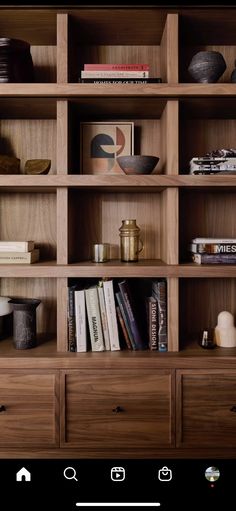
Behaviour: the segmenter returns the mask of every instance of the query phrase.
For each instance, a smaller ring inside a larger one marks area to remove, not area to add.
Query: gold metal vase
[[[137,225],[135,219],[126,219],[122,220],[122,224],[119,229],[120,233],[120,243],[121,257],[121,261],[128,262],[134,262],[138,261],[138,257],[140,252],[142,251],[144,246],[142,241],[140,238],[140,229]]]

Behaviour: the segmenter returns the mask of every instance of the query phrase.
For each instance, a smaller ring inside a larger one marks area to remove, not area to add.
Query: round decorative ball
[[[194,55],[192,59],[188,68],[188,71],[194,80],[200,83],[213,83],[217,82],[222,75],[226,69],[226,63],[223,56],[220,52],[212,51],[200,51]]]

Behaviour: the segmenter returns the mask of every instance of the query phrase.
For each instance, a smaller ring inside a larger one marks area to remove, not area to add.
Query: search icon
[[[64,477],[69,480],[73,479],[77,481],[78,483],[78,480],[76,476],[77,474],[76,475],[76,470],[72,467],[66,467],[63,473]]]

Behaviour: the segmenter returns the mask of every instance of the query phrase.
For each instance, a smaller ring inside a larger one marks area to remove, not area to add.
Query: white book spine
[[[99,305],[97,289],[96,287],[94,288],[90,288],[85,290],[86,303],[88,319],[91,342],[92,351],[104,351],[104,346],[102,329]]]
[[[102,325],[104,338],[105,348],[107,351],[111,349],[109,333],[107,316],[105,303],[104,292],[103,286],[98,286],[98,293],[100,309]]]
[[[112,279],[107,281],[104,281],[103,285],[104,289],[104,294],[107,316],[109,333],[111,350],[112,351],[120,350],[120,346],[117,320],[115,303],[113,287],[113,283]]]
[[[0,252],[28,252],[33,250],[34,248],[34,242],[32,241],[0,241]]]
[[[77,352],[86,352],[87,350],[87,338],[86,319],[85,296],[85,291],[83,290],[76,290],[74,294],[75,296],[75,312],[76,334],[76,342]]]
[[[234,238],[195,238],[191,240],[191,244],[192,243],[200,244],[198,243],[205,244],[218,244],[216,243],[225,244],[236,243],[236,239]]]
[[[106,71],[95,71],[91,70],[93,71],[81,71],[81,78],[149,78],[149,71],[125,71],[127,70],[121,71],[116,70]]]

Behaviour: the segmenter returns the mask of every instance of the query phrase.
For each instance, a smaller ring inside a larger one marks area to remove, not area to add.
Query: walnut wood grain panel
[[[65,14],[57,14],[57,83],[68,83],[68,16],[65,12]]]
[[[59,390],[58,385],[58,377],[56,373],[50,372],[38,373],[40,372],[11,371],[13,372],[1,372],[0,379],[0,401],[6,410],[0,413],[0,445],[17,447],[20,446],[45,446],[49,447],[58,446],[58,394]]]
[[[67,340],[68,334],[67,307],[68,299],[68,282],[67,278],[58,278],[57,281],[57,350],[60,352],[68,352],[68,342]]]
[[[68,173],[68,101],[58,101],[57,104],[57,174],[63,175]]]
[[[17,6],[1,9],[0,22],[0,29],[1,37],[7,37],[21,39],[25,40],[32,45],[56,45],[56,11],[52,9],[33,9],[21,8],[17,9]]]
[[[166,20],[164,31],[162,36],[161,45],[161,77],[164,82],[173,83],[178,83],[178,14],[168,14]]]
[[[107,242],[112,244],[111,254],[112,258],[119,258],[119,228],[121,225],[121,220],[127,218],[133,218],[137,220],[137,224],[141,230],[141,236],[144,243],[144,249],[140,254],[140,259],[153,258],[160,258],[161,204],[161,200],[159,194],[151,193],[116,193],[90,192],[84,191],[80,193],[73,190],[69,196],[69,246],[70,262],[82,260],[88,260],[92,258],[92,244],[95,243]]]
[[[178,127],[179,123],[178,119],[179,117],[178,110],[179,108],[178,101],[168,101],[162,115],[161,122],[161,136],[162,150],[161,154],[162,162],[162,166],[165,170],[165,174],[170,175],[178,175],[178,164],[179,142],[179,134]]]
[[[57,58],[57,50],[56,46],[31,46],[30,50],[34,66],[34,82],[39,83],[45,82],[44,83],[56,82]]]
[[[25,193],[2,193],[0,197],[0,235],[1,239],[11,241],[34,240],[36,247],[40,249],[40,260],[56,259],[56,199],[55,194],[51,193],[46,194],[40,193],[35,194]]]
[[[68,188],[62,188],[57,190],[57,263],[66,265],[68,262]]]
[[[164,371],[152,374],[148,371],[142,371],[138,374],[132,370],[127,372],[123,371],[106,372],[100,371],[88,371],[70,372],[65,375],[66,422],[65,431],[65,436],[62,440],[62,446],[76,445],[86,450],[95,447],[105,450],[110,449],[114,451],[119,448],[138,449],[153,446],[153,447],[171,445],[171,374]],[[119,406],[123,409],[120,413],[113,412]]]
[[[162,206],[161,211],[161,258],[165,263],[170,264],[178,264],[178,218],[179,206],[178,201],[179,197],[177,188],[166,188],[161,195]]]
[[[1,119],[0,124],[0,148],[1,154],[6,154],[14,156],[21,160],[20,171],[24,174],[24,167],[26,160],[38,158],[41,159],[45,158],[51,160],[51,165],[50,174],[56,174],[56,121],[53,119],[37,119],[5,120]]]
[[[57,297],[56,284],[56,279],[50,278],[2,278],[0,283],[1,295],[5,296],[27,298],[36,298],[41,300],[41,303],[37,309],[36,317],[37,319],[37,333],[56,333],[56,301]]]
[[[153,176],[158,172],[164,173],[165,171],[162,155],[162,142],[161,123],[159,119],[135,119],[134,124],[134,154],[138,154],[158,156],[160,159],[152,174]]]
[[[235,430],[236,424],[236,414],[232,409],[236,403],[236,372],[226,374],[222,371],[210,371],[188,372],[186,371],[179,374],[178,405],[177,423],[178,425],[178,437],[177,446],[206,448],[215,447],[220,448],[222,447],[235,448],[236,444]]]

